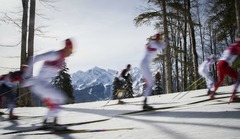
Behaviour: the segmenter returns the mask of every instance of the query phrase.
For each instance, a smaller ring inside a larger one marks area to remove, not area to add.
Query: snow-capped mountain
[[[109,70],[102,69],[98,67],[93,67],[95,68],[90,69],[85,72],[81,71],[77,71],[76,73],[73,73],[71,77],[74,90],[74,94],[75,100],[76,103],[83,102],[94,101],[108,99],[111,97],[112,93],[112,87],[113,81],[116,76],[118,72],[114,70],[108,69]],[[134,92],[137,92],[136,95],[140,95],[142,91],[142,79],[141,81],[142,76],[140,73],[138,68],[133,68],[130,73],[132,77],[133,81],[133,88]]]
[[[95,86],[101,84],[105,85],[103,86],[112,85],[113,80],[115,75],[116,75],[117,71],[111,70],[106,70],[96,67],[92,68],[94,69],[90,69],[87,71],[86,72],[80,71],[77,72],[72,74],[72,84],[75,90],[82,90],[89,87]]]

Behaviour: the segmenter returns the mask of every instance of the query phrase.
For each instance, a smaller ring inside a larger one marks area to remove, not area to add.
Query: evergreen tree
[[[118,90],[122,88],[123,84],[123,82],[122,82],[116,77],[115,76],[113,84],[112,97],[113,101],[114,99],[118,99],[118,93],[117,95]]]
[[[126,86],[125,84],[126,88],[127,92],[126,91],[125,98],[133,98],[133,91],[132,82],[132,78],[130,74],[128,74],[128,79],[126,81]]]
[[[112,94],[112,99],[116,99],[129,98],[133,98],[133,92],[132,83],[132,79],[130,74],[128,74],[128,79],[124,81],[119,80],[116,76],[113,83],[113,88],[112,92],[113,96]],[[124,94],[123,94],[122,98],[118,98],[120,97],[118,96],[122,94],[118,94],[119,89],[120,90],[124,90]]]
[[[62,66],[64,67],[59,73],[59,75],[54,78],[53,82],[53,86],[54,86],[62,90],[64,91],[62,92],[65,92],[68,98],[67,102],[68,104],[73,103],[74,103],[73,90],[73,88],[71,82],[71,78],[69,74],[68,75],[68,70],[70,70],[66,67],[66,63]]]
[[[233,42],[235,36],[235,32],[237,29],[236,16],[235,5],[235,1],[233,0],[224,1],[220,0],[210,1],[212,0],[207,0],[207,2],[209,5],[208,13],[208,17],[207,24],[212,26],[212,30],[215,34],[214,35],[217,47],[221,46],[219,45],[227,46],[232,42]]]
[[[163,93],[161,78],[160,72],[156,72],[158,73],[155,75],[155,87],[152,93],[154,95],[164,94]]]

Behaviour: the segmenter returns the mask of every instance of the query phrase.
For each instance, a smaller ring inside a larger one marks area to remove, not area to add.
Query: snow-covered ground
[[[112,105],[118,102],[112,99],[106,106],[104,106],[108,101],[103,101],[88,103],[83,103],[67,105],[63,106],[63,109],[59,115],[59,124],[83,122],[94,120],[109,119],[109,120],[101,122],[74,126],[69,126],[69,129],[79,130],[79,133],[51,134],[39,134],[50,132],[48,131],[38,131],[14,134],[6,135],[2,135],[5,133],[23,129],[31,129],[38,125],[42,121],[42,117],[29,118],[13,121],[3,121],[3,119],[6,119],[6,115],[1,116],[0,127],[0,139],[6,139],[55,139],[59,138],[80,139],[226,139],[240,139],[240,107],[239,103],[227,104],[223,102],[228,102],[232,86],[228,86],[219,88],[218,92],[223,94],[215,97],[222,97],[224,98],[188,105],[185,104],[202,100],[209,98],[206,96],[200,96],[206,94],[206,89],[193,91],[189,92],[187,95],[180,99],[177,99],[186,93],[183,93],[174,99],[172,99],[177,93],[158,96],[153,96],[149,97],[149,104],[155,107],[160,107],[177,106],[167,109],[163,109],[158,111],[127,115],[121,115],[121,114],[132,111],[141,110],[143,98],[126,99],[125,102],[130,102],[123,105]],[[43,116],[46,112],[46,108],[40,107],[29,108],[15,108],[15,114],[23,116]],[[0,111],[6,111],[5,109]]]

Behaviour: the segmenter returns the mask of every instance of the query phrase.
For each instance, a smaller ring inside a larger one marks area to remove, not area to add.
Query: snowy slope
[[[119,115],[121,114],[138,110],[141,110],[142,102],[143,97],[123,100],[130,103],[123,105],[114,105],[117,101],[111,101],[105,106],[104,106],[107,102],[103,101],[88,103],[83,103],[67,105],[64,105],[62,111],[59,115],[59,123],[72,123],[103,119],[109,119],[109,120],[97,123],[74,126],[69,126],[70,129],[81,130],[81,132],[76,133],[36,135],[36,134],[50,132],[48,131],[40,131],[7,135],[1,135],[1,138],[5,139],[6,138],[11,139],[15,138],[24,139],[35,139],[33,138],[42,139],[59,138],[82,139],[161,139],[222,139],[226,138],[233,139],[240,139],[240,107],[239,103],[235,103],[227,104],[222,102],[228,102],[232,86],[225,87],[221,87],[218,91],[223,95],[218,95],[217,98],[222,97],[219,99],[188,105],[184,105],[194,102],[207,99],[207,96],[201,96],[206,94],[206,89],[193,91],[189,92],[187,95],[180,99],[177,99],[186,93],[184,92],[176,98],[172,99],[177,93],[158,96],[153,96],[149,97],[149,104],[155,107],[161,107],[176,106],[174,107],[153,112],[145,112],[140,114],[124,115]],[[21,129],[31,129],[37,123],[41,122],[41,118],[30,118],[14,121],[0,121],[0,134]],[[16,108],[15,113],[19,115],[32,116],[41,116],[45,114],[46,110],[45,108],[36,107],[34,108]],[[3,115],[0,119],[5,119]]]

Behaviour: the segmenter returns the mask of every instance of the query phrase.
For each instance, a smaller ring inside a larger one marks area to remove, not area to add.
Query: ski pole
[[[119,93],[123,91],[121,90],[126,90],[126,88],[122,88],[124,89],[119,89],[116,94],[117,97]],[[105,107],[112,99],[111,97],[103,107]]]
[[[0,94],[0,96],[2,96],[14,90],[19,88],[18,86],[17,88],[13,88]]]
[[[28,91],[28,92],[23,94],[18,97],[15,98],[15,100],[17,100],[22,97],[30,93],[30,91]],[[11,109],[7,108],[4,112],[5,113],[9,111]]]
[[[102,107],[104,107],[113,99],[111,98],[109,99],[108,99],[107,103]]]
[[[15,100],[17,100],[22,97],[30,93],[30,91],[27,92],[15,98]]]
[[[177,100],[179,100],[189,93],[190,92],[192,91],[190,90],[188,91],[182,96]],[[203,81],[199,83],[196,87],[200,86],[205,80],[203,80]]]
[[[194,85],[199,81],[200,81],[200,79],[204,78],[202,77],[192,83],[188,88],[187,86],[187,89],[185,90],[187,90]],[[183,91],[177,94],[177,95],[172,98],[173,99],[177,97],[178,96],[183,93]]]
[[[112,99],[111,97],[103,107],[105,107]],[[117,94],[117,97],[121,89],[119,90],[118,90],[116,94]]]

